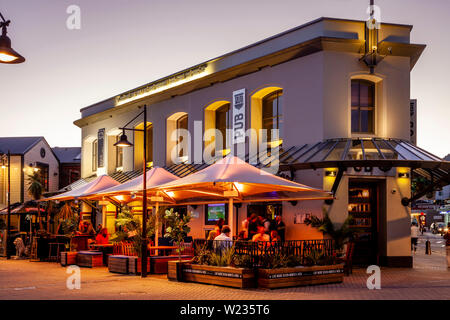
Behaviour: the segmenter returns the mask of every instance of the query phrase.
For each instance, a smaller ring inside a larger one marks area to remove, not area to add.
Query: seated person
[[[231,247],[232,245],[232,240],[230,236],[230,234],[231,230],[229,226],[225,225],[224,225],[221,230],[221,234],[217,236],[214,240],[214,249],[219,250],[227,249]]]
[[[207,240],[214,240],[219,234],[220,236],[220,230],[218,226],[215,226],[214,230],[212,230],[209,232]]]
[[[240,241],[246,241],[247,239],[246,230],[241,230],[238,235],[238,236],[237,240]]]
[[[95,235],[95,232],[90,221],[86,221],[80,221],[78,234],[87,235]]]
[[[270,236],[272,242],[277,242],[281,241],[281,237],[279,236],[277,231],[276,230],[272,230]]]
[[[226,225],[225,224],[222,228],[222,230],[221,234],[214,238],[214,240],[227,240],[231,241],[232,240],[230,236],[231,229]]]
[[[252,241],[270,241],[270,237],[269,235],[265,233],[265,229],[264,226],[259,226],[257,227],[258,233],[253,236]]]
[[[96,236],[96,244],[108,244],[109,242],[109,236],[107,228],[102,228],[101,232]]]

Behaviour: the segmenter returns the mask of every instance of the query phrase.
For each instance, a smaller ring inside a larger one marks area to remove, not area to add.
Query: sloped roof
[[[45,140],[45,138],[41,136],[35,137],[0,137],[0,153],[6,154],[9,150],[11,154],[24,154],[30,150],[35,145],[42,140]]]
[[[80,163],[81,161],[81,156],[80,158],[81,151],[81,147],[54,147],[52,149],[55,154],[61,163]]]

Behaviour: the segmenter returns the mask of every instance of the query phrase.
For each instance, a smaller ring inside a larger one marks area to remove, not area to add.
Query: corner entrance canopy
[[[319,199],[331,199],[332,195],[328,192],[281,178],[257,168],[234,156],[227,156],[206,168],[180,179],[167,183],[154,189],[164,192],[173,198],[177,204],[197,204],[217,202],[229,198],[233,198],[235,202],[306,200]]]
[[[450,162],[444,160],[404,140],[375,138],[367,139],[357,139],[345,138],[343,139],[333,139],[327,140],[313,144],[305,144],[301,146],[294,146],[280,152],[280,170],[288,170],[289,168],[300,169],[333,168],[331,167],[357,167],[368,166],[384,168],[395,167],[405,167],[416,168],[450,170]]]
[[[279,165],[280,171],[291,171],[291,175],[296,170],[327,168],[335,168],[339,169],[332,191],[335,192],[342,176],[342,171],[348,168],[372,168],[377,167],[382,171],[386,172],[395,167],[406,167],[411,169],[412,173],[423,177],[431,182],[427,188],[419,191],[411,199],[403,198],[402,203],[406,205],[437,188],[450,184],[450,163],[413,144],[408,141],[399,139],[365,138],[345,138],[343,139],[331,139],[311,144],[290,147],[279,152]]]
[[[88,194],[94,193],[109,188],[113,186],[119,185],[119,183],[107,175],[103,175],[98,177],[90,182],[77,189],[73,190],[54,196],[38,200],[41,201],[59,200],[61,201],[77,199],[82,197]]]

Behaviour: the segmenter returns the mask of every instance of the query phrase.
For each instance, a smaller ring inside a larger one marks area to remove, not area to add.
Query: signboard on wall
[[[243,143],[245,142],[245,120],[246,122],[245,115],[245,89],[241,89],[233,92],[233,116],[232,120],[233,136],[233,140],[234,144]]]
[[[98,145],[97,143],[98,151],[98,168],[104,167],[104,148],[105,132],[105,128],[101,128],[103,129],[99,129],[98,134]]]
[[[415,145],[417,142],[417,99],[411,99],[410,102],[410,142]]]

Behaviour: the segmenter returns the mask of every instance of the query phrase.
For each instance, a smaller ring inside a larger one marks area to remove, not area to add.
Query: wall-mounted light
[[[409,178],[409,173],[404,173],[400,172],[399,174],[398,172],[398,178]]]
[[[330,177],[336,177],[336,171],[325,171],[325,176]]]

